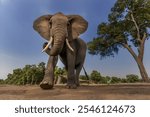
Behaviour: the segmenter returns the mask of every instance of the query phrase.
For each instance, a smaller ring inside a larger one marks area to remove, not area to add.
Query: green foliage
[[[97,71],[95,70],[94,69],[90,75],[90,79],[95,83],[96,83],[100,82],[101,78],[101,74]]]
[[[127,79],[126,78],[122,78],[121,81],[121,83],[128,83]]]
[[[107,77],[101,76],[101,73],[95,70],[93,70],[90,75],[90,82],[91,80],[92,83],[101,84],[108,84],[123,83],[132,83],[141,82],[141,80],[140,80],[138,75],[132,74],[126,76],[126,78],[120,78],[116,77],[112,76],[114,77],[106,76]],[[86,78],[86,76],[82,75],[81,74],[80,79],[85,80],[89,80],[89,79]]]
[[[79,79],[84,80],[89,80],[85,75],[81,75],[80,74]]]
[[[7,84],[22,85],[31,84],[29,85],[39,84],[42,80],[44,76],[45,67],[45,63],[41,62],[40,64],[36,65],[25,65],[25,67],[21,69],[22,68],[14,69],[12,74],[9,73],[6,80],[0,79],[0,84]],[[107,77],[102,76],[101,73],[95,70],[93,70],[90,75],[90,79],[87,79],[87,77],[83,75],[80,75],[81,82],[84,83],[89,83],[89,81],[93,83],[100,84],[105,84],[122,83],[131,83],[140,82],[140,80],[138,76],[133,74],[127,75],[126,78],[122,79],[122,78],[106,76]],[[65,84],[67,80],[66,77],[67,72],[66,72],[65,68],[59,68],[57,65],[55,68],[55,73],[54,71],[55,77],[55,81],[53,82],[57,83],[59,77],[60,78],[61,76],[61,83]]]
[[[104,84],[110,84],[117,83],[121,83],[122,79],[117,77],[113,77],[105,76],[107,77],[101,76],[101,75],[98,71],[94,70],[93,70],[90,76],[91,81],[95,83]]]
[[[88,49],[90,54],[97,55],[99,54],[102,58],[105,57],[110,56],[114,56],[115,53],[118,53],[119,49],[119,48],[124,47],[124,44],[126,44],[130,47],[135,46],[133,47],[139,48],[141,43],[140,42],[139,40],[143,40],[144,33],[145,35],[146,33],[146,38],[147,40],[150,36],[150,32],[147,30],[150,29],[150,0],[117,0],[117,1],[114,6],[111,10],[111,12],[108,17],[108,22],[104,22],[98,25],[97,33],[98,37],[94,38],[91,42],[88,43]],[[138,25],[138,29],[136,25],[136,23]]]
[[[25,65],[25,67],[21,68],[23,69],[19,68],[12,71],[14,72],[11,74],[10,73],[7,75],[7,79],[3,82],[6,84],[22,85],[31,84],[29,85],[39,84],[43,79],[44,78],[45,64],[46,63],[42,62],[37,65]],[[57,82],[58,78],[58,76],[63,76],[61,77],[65,79],[62,79],[63,84],[65,81],[66,83],[66,79],[63,77],[67,74],[65,68],[60,68],[57,66],[56,65],[54,73],[55,75],[55,83]]]
[[[0,79],[0,84],[4,84],[5,83],[3,79]]]
[[[60,68],[57,66],[56,65],[54,73],[56,78],[57,77],[60,75],[66,75],[67,73],[65,69],[66,68]]]
[[[55,82],[54,80],[55,84],[56,84],[58,80],[59,77],[61,77],[61,83],[63,83],[63,84],[67,82],[66,76],[67,72],[66,72],[65,68],[60,68],[57,66],[56,65],[54,73],[55,77]]]
[[[25,65],[25,67],[21,69],[22,68],[20,68],[13,70],[13,72],[11,75],[10,72],[7,76],[7,79],[5,81],[6,84],[10,84],[21,85],[31,84],[31,85],[35,84],[39,84],[43,78],[44,76],[45,64],[46,63],[42,62],[37,65]]]
[[[111,79],[111,83],[121,83],[121,78],[116,77],[112,77]]]
[[[126,78],[128,83],[133,83],[141,81],[140,80],[138,75],[130,74],[131,75],[126,75]]]

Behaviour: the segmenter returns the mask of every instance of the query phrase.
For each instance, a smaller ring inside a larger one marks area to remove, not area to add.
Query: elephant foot
[[[48,89],[52,89],[53,88],[53,84],[51,82],[47,81],[43,81],[40,83],[40,87],[43,89],[47,90]]]
[[[75,84],[67,84],[66,87],[68,89],[76,89],[77,87],[77,85]]]

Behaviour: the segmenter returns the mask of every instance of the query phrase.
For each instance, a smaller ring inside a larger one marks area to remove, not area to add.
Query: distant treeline
[[[126,78],[120,78],[113,76],[114,77],[106,76],[102,76],[101,73],[95,70],[93,70],[91,74],[89,76],[89,82],[93,84],[107,84],[122,83],[131,83],[142,82],[142,78],[141,80],[138,75],[132,74],[126,75]],[[87,80],[87,76],[86,78],[83,74],[82,76],[81,74],[80,79],[85,80]]]
[[[10,73],[8,74],[6,79],[5,80],[1,80],[1,83],[6,84],[22,85],[31,84],[39,84],[43,78],[44,74],[45,67],[45,63],[43,62],[42,62],[37,65],[25,65],[25,67],[21,68],[14,69],[12,74]]]
[[[25,65],[25,67],[21,68],[14,69],[12,74],[9,73],[7,76],[6,80],[0,79],[0,84],[5,84],[22,85],[28,85],[26,84],[33,85],[38,85],[42,80],[44,76],[45,66],[45,64],[46,63],[42,62],[37,65]],[[95,70],[93,70],[88,76],[82,75],[80,75],[80,79],[81,83],[99,84],[105,84],[122,83],[129,83],[142,82],[138,75],[131,74],[126,76],[126,78],[122,78],[106,76],[107,77],[102,76],[101,73]],[[58,79],[59,79],[59,83],[66,83],[67,80],[63,80],[66,78],[66,73],[67,73],[64,68],[62,68],[56,67],[55,70],[54,75],[55,73],[55,83],[58,83]]]

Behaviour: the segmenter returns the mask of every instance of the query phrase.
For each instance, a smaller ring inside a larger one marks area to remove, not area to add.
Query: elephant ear
[[[53,16],[51,15],[45,15],[43,16],[42,16],[38,18],[34,21],[33,26],[34,30],[36,30],[41,36],[47,40],[49,40],[50,36],[49,22],[51,17]]]
[[[87,29],[88,25],[88,23],[85,19],[78,15],[69,15],[67,16],[70,21],[71,27],[72,38],[75,39],[77,39],[78,38],[80,34],[84,33]]]

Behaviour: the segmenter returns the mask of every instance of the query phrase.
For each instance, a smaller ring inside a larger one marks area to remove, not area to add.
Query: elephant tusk
[[[70,45],[68,39],[66,39],[66,43],[69,49],[73,52],[74,52],[74,50]]]
[[[51,44],[52,44],[53,40],[52,36],[51,36],[49,41],[45,48],[41,51],[43,52],[46,51]]]

